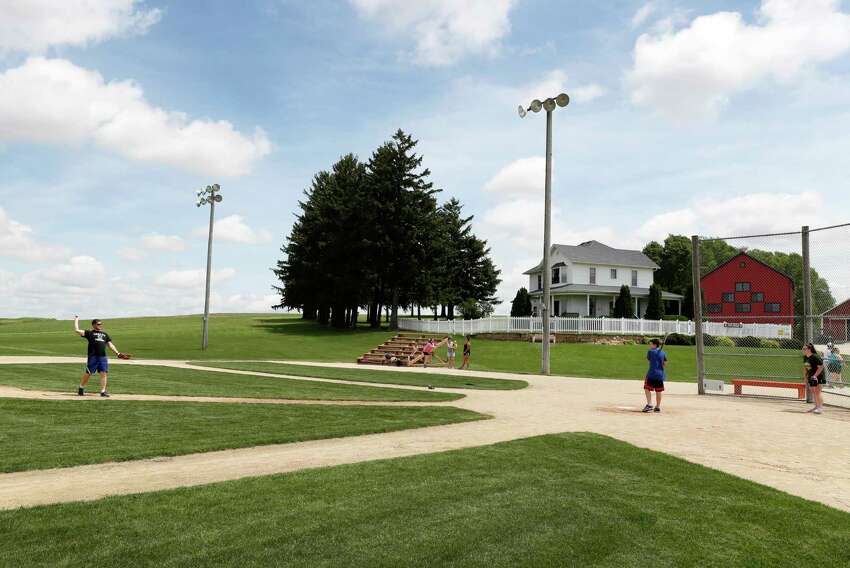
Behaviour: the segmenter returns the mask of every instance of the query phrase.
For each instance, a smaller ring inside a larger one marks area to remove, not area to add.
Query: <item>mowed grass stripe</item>
[[[477,566],[484,567],[541,566],[768,566],[772,565],[845,566],[850,562],[850,516],[845,513],[685,461],[593,434],[558,434],[465,450],[335,467],[150,494],[110,498],[91,503],[67,504],[0,513],[0,527],[6,543],[0,550],[0,564],[42,566],[141,565],[172,566]]]
[[[528,383],[524,381],[504,379],[495,379],[470,376],[461,376],[376,370],[365,367],[361,369],[326,367],[268,362],[202,362],[194,364],[206,367],[240,370],[351,381],[420,386],[430,385],[443,388],[487,389],[492,390],[515,390],[527,387]]]
[[[120,401],[55,401],[0,399],[0,471],[9,472],[188,454],[192,453],[358,435],[468,421],[483,418],[480,414],[450,407],[410,407],[237,404]]]
[[[412,390],[342,384],[294,379],[254,376],[220,372],[157,366],[138,366],[126,365],[112,365],[110,375],[109,390],[114,393],[186,396],[206,396],[312,400],[388,401],[401,401],[440,402],[456,400],[464,395]],[[76,392],[82,373],[82,366],[73,364],[45,364],[41,365],[0,365],[0,384],[17,387],[22,389]],[[99,378],[94,376],[90,380],[89,389],[93,395],[98,392]]]

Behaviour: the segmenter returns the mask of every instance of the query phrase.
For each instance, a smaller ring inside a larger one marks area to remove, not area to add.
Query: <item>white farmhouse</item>
[[[616,249],[594,240],[574,246],[556,244],[551,247],[550,260],[552,269],[551,292],[551,314],[555,316],[576,317],[600,317],[609,316],[613,313],[614,303],[623,284],[629,286],[635,307],[635,313],[639,318],[644,315],[648,303],[649,287],[654,283],[654,272],[659,269],[658,265],[640,251]],[[537,266],[525,272],[529,277],[529,290],[535,315],[540,313],[543,286],[542,261]],[[663,300],[676,303],[680,314],[682,296],[664,291],[662,295]]]

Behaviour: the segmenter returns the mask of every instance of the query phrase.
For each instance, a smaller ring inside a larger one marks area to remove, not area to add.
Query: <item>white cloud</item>
[[[258,244],[271,241],[272,235],[269,231],[261,229],[253,229],[244,222],[244,217],[235,214],[223,218],[215,222],[214,227],[214,239],[219,240],[245,244]],[[197,227],[193,232],[196,236],[203,237],[207,237],[208,233],[208,227]]]
[[[47,281],[68,287],[89,289],[94,288],[101,284],[106,274],[106,270],[102,263],[90,256],[74,256],[66,263],[60,264],[44,270],[37,271],[39,277]]]
[[[0,51],[21,51],[33,53],[42,53],[50,46],[67,45],[80,46],[114,37],[144,33],[161,18],[161,11],[157,9],[147,9],[142,6],[143,2],[135,0],[4,0],[0,4]]]
[[[763,0],[755,24],[747,24],[739,12],[720,12],[695,18],[685,29],[661,31],[641,35],[634,46],[634,66],[626,77],[634,104],[651,107],[677,120],[713,117],[726,105],[733,94],[755,87],[767,79],[788,84],[806,70],[836,58],[850,50],[850,14],[840,12],[840,0]]]
[[[270,152],[271,147],[265,133],[258,127],[251,138],[239,133],[228,121],[190,120],[185,114],[152,106],[145,99],[142,89],[131,81],[106,82],[98,72],[81,68],[66,60],[31,57],[22,66],[0,73],[0,139],[59,144],[92,143],[130,159],[175,166],[197,174],[224,176],[237,176],[249,173],[255,163]]]
[[[526,105],[534,99],[543,99],[556,96],[562,92],[568,93],[573,103],[585,103],[606,95],[608,90],[599,84],[593,83],[573,86],[569,86],[568,75],[565,71],[557,69],[549,72],[542,79],[531,84],[516,88],[510,93],[510,97],[517,100]]]
[[[204,288],[205,284],[206,273],[205,269],[194,269],[192,270],[175,270],[166,272],[155,277],[153,281],[155,285],[167,288],[190,289],[199,289]],[[218,283],[228,280],[236,274],[235,270],[231,268],[225,268],[212,271],[212,283]]]
[[[762,192],[738,196],[727,199],[699,198],[688,207],[660,214],[650,219],[638,228],[637,235],[645,240],[663,240],[669,233],[721,237],[785,232],[797,230],[804,225],[818,226],[825,223],[823,216],[824,198],[819,192],[802,192],[798,194]]]
[[[639,27],[656,11],[656,7],[654,2],[651,1],[644,4],[636,11],[631,20],[631,25],[634,30]]]
[[[545,183],[545,157],[529,157],[516,160],[503,168],[492,177],[483,187],[484,191],[496,194],[511,196],[534,195],[542,199]]]
[[[141,240],[144,247],[148,249],[177,252],[182,251],[186,249],[186,245],[183,239],[178,236],[172,235],[163,235],[156,233],[152,233],[143,236]]]
[[[500,41],[510,30],[509,11],[516,4],[516,0],[415,0],[348,0],[362,17],[376,21],[397,35],[415,39],[414,59],[418,64],[435,66],[451,64],[468,54],[479,54],[491,52],[498,47]]]
[[[126,260],[134,261],[143,259],[145,255],[144,251],[138,249],[133,247],[123,247],[117,251],[118,256]]]
[[[38,262],[62,258],[67,256],[68,252],[65,247],[42,244],[33,239],[33,231],[31,227],[10,219],[5,211],[0,207],[0,256],[8,257],[30,262]]]

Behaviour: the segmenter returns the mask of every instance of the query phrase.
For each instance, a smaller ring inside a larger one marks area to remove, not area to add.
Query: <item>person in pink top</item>
[[[435,349],[435,347],[433,339],[429,339],[423,348],[424,360],[423,364],[425,368],[431,361],[432,356]]]

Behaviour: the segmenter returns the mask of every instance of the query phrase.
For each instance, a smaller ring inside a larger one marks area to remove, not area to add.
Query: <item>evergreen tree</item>
[[[634,311],[634,304],[633,304],[629,286],[623,284],[620,289],[619,294],[615,302],[614,311],[614,317],[625,318],[632,318],[635,316]]]
[[[513,302],[512,300],[510,315],[513,317],[527,317],[532,315],[532,305],[530,296],[526,288],[523,287],[518,290]]]
[[[647,307],[644,316],[646,319],[653,320],[659,320],[663,318],[664,314],[664,306],[662,298],[662,289],[656,284],[652,284],[649,289],[649,295]]]

